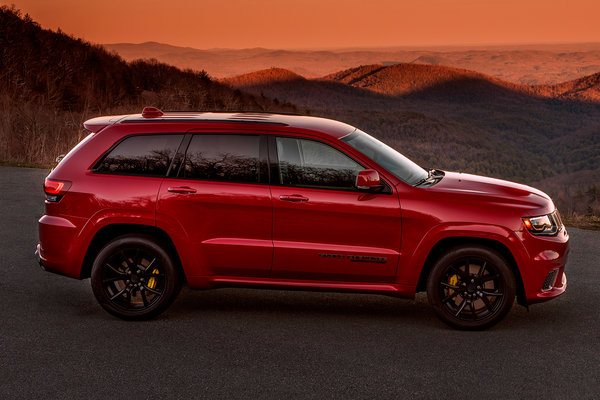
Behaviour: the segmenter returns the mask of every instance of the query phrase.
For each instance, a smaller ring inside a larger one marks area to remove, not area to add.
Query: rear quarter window
[[[93,168],[93,172],[132,175],[165,176],[184,135],[160,135],[138,135],[125,138],[110,150]]]

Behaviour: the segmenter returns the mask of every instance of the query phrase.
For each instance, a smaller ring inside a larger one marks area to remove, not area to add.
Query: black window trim
[[[356,160],[354,156],[331,144],[320,139],[302,136],[278,134],[271,134],[268,141],[269,148],[270,176],[274,178],[271,181],[271,186],[319,190],[328,190],[346,192],[360,193],[393,194],[392,186],[380,175],[380,180],[384,186],[383,189],[377,192],[366,192],[357,188],[348,189],[328,187],[320,187],[304,185],[286,185],[279,183],[277,178],[279,175],[279,160],[276,141],[277,137],[309,140],[326,145],[341,153],[355,162],[365,169],[369,169],[371,168],[363,163],[363,162]]]
[[[105,175],[128,176],[154,178],[163,178],[167,177],[170,170],[181,146],[187,136],[187,132],[151,132],[147,133],[135,133],[127,135],[121,138],[116,142],[97,159],[92,165],[90,172],[94,174]],[[165,136],[167,135],[181,135],[182,137],[172,158],[167,169],[167,173],[159,175],[157,174],[149,174],[129,173],[123,172],[101,171],[97,170],[99,166],[110,153],[123,142],[128,139],[134,137],[159,136]]]

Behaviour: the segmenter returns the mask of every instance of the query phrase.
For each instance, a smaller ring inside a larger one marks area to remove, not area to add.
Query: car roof
[[[183,123],[187,124],[220,123],[227,124],[261,126],[270,130],[274,127],[299,129],[319,132],[335,138],[340,138],[355,130],[353,126],[334,120],[310,116],[287,114],[277,114],[257,112],[193,112],[173,111],[163,112],[157,109],[153,109],[151,114],[146,112],[147,107],[142,114],[99,117],[88,120],[83,125],[92,132],[98,132],[107,126],[117,124]]]

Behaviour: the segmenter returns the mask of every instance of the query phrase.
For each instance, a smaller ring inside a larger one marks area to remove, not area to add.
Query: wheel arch
[[[185,281],[186,276],[177,250],[170,236],[163,230],[154,226],[137,224],[116,223],[105,226],[98,230],[91,241],[87,249],[82,263],[80,279],[89,278],[94,260],[101,249],[110,241],[119,236],[130,234],[138,234],[151,236],[157,239],[166,246],[168,251],[174,258],[174,262],[182,277]]]
[[[493,239],[474,237],[464,237],[449,237],[439,240],[431,249],[422,267],[417,286],[416,292],[426,291],[428,277],[437,259],[443,254],[449,250],[456,247],[468,245],[472,245],[486,247],[496,251],[505,258],[514,275],[517,286],[517,300],[519,304],[526,305],[526,300],[524,286],[520,271],[517,264],[515,257],[507,246],[499,241]]]

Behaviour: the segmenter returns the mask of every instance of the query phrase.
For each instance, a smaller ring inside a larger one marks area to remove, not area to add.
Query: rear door
[[[272,227],[272,209],[267,167],[266,138],[256,134],[232,133],[195,133],[190,135],[185,156],[178,162],[172,177],[165,179],[160,190],[157,211],[157,223],[185,244],[183,251],[191,254],[186,258],[194,260],[191,273],[195,275],[240,276],[267,277],[270,272],[273,248],[271,235]]]
[[[401,235],[401,222],[399,202],[393,187],[389,185],[380,193],[358,191],[355,187],[356,175],[364,166],[330,144],[310,139],[281,136],[269,138],[270,158],[275,167],[271,172],[273,211],[273,232],[274,254],[272,276],[278,278],[318,280],[388,282],[394,281],[398,260]]]

